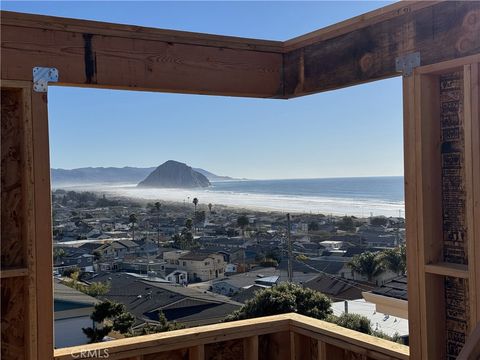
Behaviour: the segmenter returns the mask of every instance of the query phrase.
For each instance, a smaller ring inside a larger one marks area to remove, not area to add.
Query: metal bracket
[[[57,68],[39,67],[33,67],[33,90],[36,92],[47,92],[49,82],[58,82],[59,74]]]
[[[419,51],[414,53],[410,53],[403,56],[398,57],[395,59],[395,63],[396,71],[398,72],[402,72],[404,77],[406,77],[412,75],[413,71],[413,69],[419,66],[420,66],[421,59]]]

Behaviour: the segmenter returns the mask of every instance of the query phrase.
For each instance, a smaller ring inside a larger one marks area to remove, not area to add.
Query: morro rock
[[[202,174],[194,170],[189,166],[183,163],[171,160],[169,160],[157,168],[152,172],[142,181],[137,185],[138,187],[153,188],[191,188],[206,187],[210,186],[209,180]]]

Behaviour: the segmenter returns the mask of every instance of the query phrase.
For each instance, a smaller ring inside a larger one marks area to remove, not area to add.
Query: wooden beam
[[[49,157],[50,152],[49,143],[47,99],[47,93],[31,92],[32,120],[33,129],[32,134],[33,156],[33,179],[35,226],[34,230],[35,246],[33,250],[35,259],[36,291],[37,320],[38,352],[43,357],[49,359],[53,357],[54,339],[53,329],[54,325],[53,300],[53,283],[52,279],[53,269],[52,219],[51,206],[50,166]]]
[[[86,20],[22,13],[7,11],[2,11],[2,25],[18,26],[37,29],[66,31],[74,33],[90,33],[105,36],[111,36],[132,39],[150,40],[171,43],[191,45],[198,45],[217,48],[247,50],[263,52],[284,53],[284,42],[278,41],[257,39],[218,35],[154,28]]]
[[[330,37],[320,35],[317,41],[291,51],[285,54],[284,66],[285,96],[287,98],[310,94],[392,77],[400,75],[395,71],[395,58],[409,53],[420,52],[422,66],[480,53],[480,2],[447,1],[421,4],[404,13],[380,17],[372,21],[359,22],[334,30],[342,35]],[[352,29],[347,33],[345,29]]]
[[[279,53],[236,48],[238,41],[227,47],[228,40],[227,36],[215,46],[211,41],[198,36],[197,42],[206,44],[192,44],[185,40],[175,42],[165,39],[166,35],[159,36],[149,29],[142,28],[128,36],[128,29],[99,30],[100,25],[94,22],[80,21],[83,25],[79,26],[76,20],[69,26],[71,19],[60,19],[55,23],[48,25],[49,19],[42,16],[16,14],[1,12],[2,49],[2,79],[23,80],[31,80],[33,66],[56,67],[59,71],[59,85],[136,90],[252,97],[279,97],[283,92],[281,81],[283,56]],[[145,33],[150,36],[138,36]]]
[[[244,339],[243,345],[244,353],[244,360],[258,360],[259,354],[259,341],[258,336],[255,335]]]

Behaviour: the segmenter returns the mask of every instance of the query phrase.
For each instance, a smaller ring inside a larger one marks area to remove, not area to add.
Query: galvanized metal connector
[[[413,69],[419,66],[420,66],[421,60],[420,53],[418,52],[413,52],[415,53],[410,53],[396,58],[395,63],[396,71],[402,73],[404,77],[406,77],[412,75],[413,71]]]
[[[59,74],[58,70],[56,68],[40,67],[33,67],[33,90],[36,92],[47,92],[48,88],[48,82],[58,82]]]

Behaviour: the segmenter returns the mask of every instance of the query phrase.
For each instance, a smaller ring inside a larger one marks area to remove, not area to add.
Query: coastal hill
[[[187,165],[173,160],[169,160],[158,167],[136,186],[138,187],[155,188],[191,188],[206,187],[210,186],[210,181],[202,174],[196,171]]]
[[[84,167],[86,168],[67,169],[55,168],[51,169],[51,178],[53,187],[64,186],[83,185],[106,184],[136,184],[143,180],[157,168],[155,167],[142,168],[138,167]],[[220,176],[200,168],[192,168],[197,172],[205,176],[211,182],[220,181],[237,180],[227,176]]]

